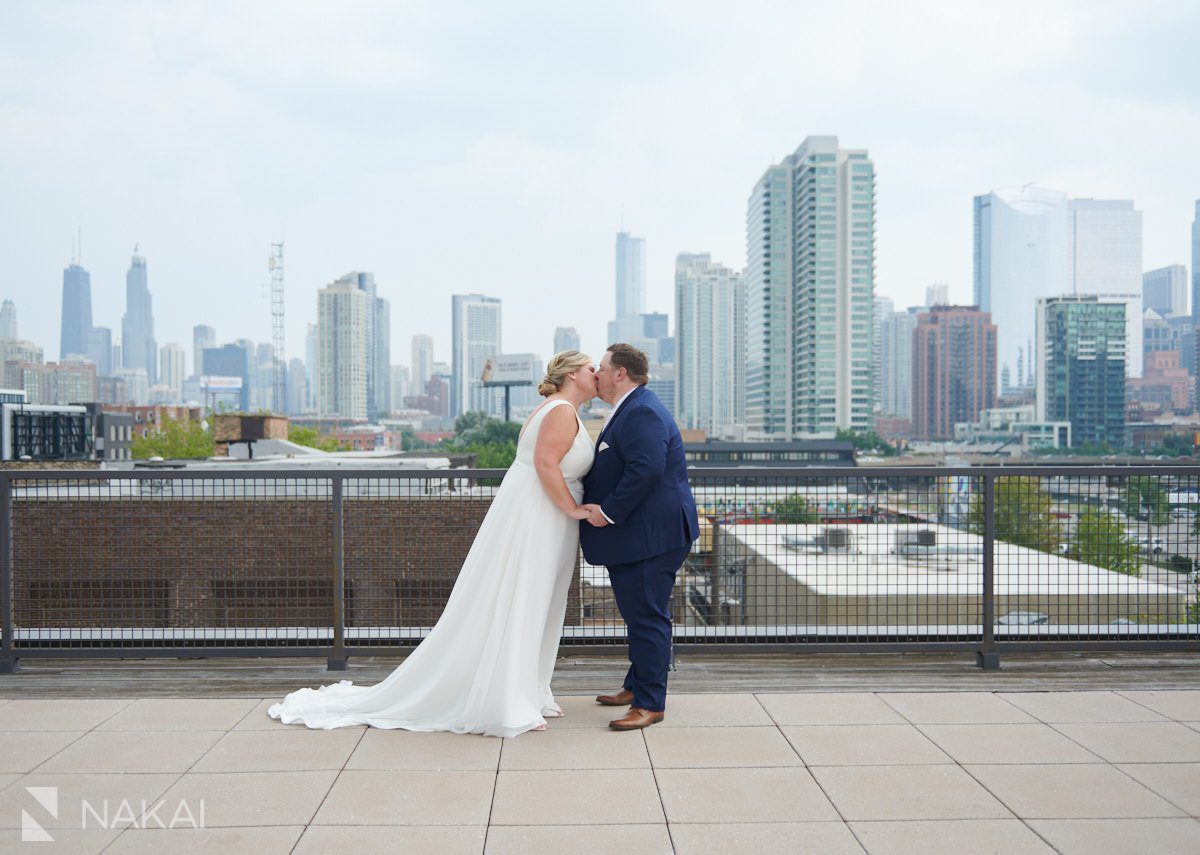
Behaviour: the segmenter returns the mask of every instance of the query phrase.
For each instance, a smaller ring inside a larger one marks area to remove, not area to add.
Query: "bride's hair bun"
[[[590,357],[576,350],[567,350],[554,355],[549,362],[544,376],[537,387],[539,395],[546,397],[560,390],[568,375],[588,365],[591,361]]]

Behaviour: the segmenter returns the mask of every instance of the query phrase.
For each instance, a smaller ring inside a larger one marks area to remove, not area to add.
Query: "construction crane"
[[[286,368],[284,353],[284,261],[283,242],[272,243],[269,261],[269,268],[271,276],[271,295],[273,366],[273,412],[282,413],[286,408],[285,394]]]

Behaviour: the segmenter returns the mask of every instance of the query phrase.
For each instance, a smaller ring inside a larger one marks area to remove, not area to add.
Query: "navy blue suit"
[[[597,503],[613,524],[599,528],[581,521],[581,545],[587,562],[608,567],[615,601],[628,627],[630,668],[623,686],[634,694],[633,706],[652,711],[664,710],[671,645],[670,597],[677,572],[699,534],[697,511],[688,481],[682,439],[673,419],[654,393],[640,386],[629,394],[598,438],[595,462],[583,481],[585,503]]]

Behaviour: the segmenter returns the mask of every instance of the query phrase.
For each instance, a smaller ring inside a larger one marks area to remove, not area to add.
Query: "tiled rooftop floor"
[[[568,715],[515,740],[355,728],[325,732],[279,725],[264,712],[277,698],[12,698],[0,702],[0,851],[138,852],[356,852],[489,853],[940,852],[1200,852],[1200,689],[1114,691],[707,692],[671,694],[666,722],[642,732],[614,733],[605,726],[613,712],[584,695],[559,696]],[[113,814],[125,798],[139,815],[141,802],[165,801],[157,816],[166,825],[184,802],[195,816],[203,801],[204,830],[179,829],[79,828],[82,800],[98,810],[107,798]],[[22,809],[41,822],[55,843],[20,844]],[[34,786],[58,787],[58,819],[24,790]]]

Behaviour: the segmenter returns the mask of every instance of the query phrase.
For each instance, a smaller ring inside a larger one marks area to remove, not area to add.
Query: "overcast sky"
[[[316,290],[350,269],[371,271],[392,305],[392,362],[408,364],[413,333],[433,334],[438,359],[449,358],[450,294],[475,291],[503,298],[504,350],[550,354],[555,325],[579,327],[585,349],[598,354],[614,304],[614,235],[620,225],[647,240],[649,309],[671,311],[675,254],[702,251],[739,270],[745,263],[744,206],[757,177],[811,134],[838,134],[843,146],[868,149],[878,173],[876,291],[904,305],[919,303],[927,283],[947,281],[954,301],[971,300],[972,195],[1031,181],[1082,197],[1132,198],[1144,215],[1144,267],[1188,262],[1190,221],[1200,189],[1199,3],[1189,2],[830,3],[786,2],[486,3],[114,2],[0,4],[0,295],[17,303],[21,333],[58,357],[62,273],[81,225],[83,263],[92,274],[95,323],[120,329],[126,268],[135,242],[147,259],[159,342],[180,341],[190,353],[192,324],[213,324],[220,339],[270,340],[267,258],[271,241],[286,242],[287,351],[302,356],[305,324],[316,320]]]

